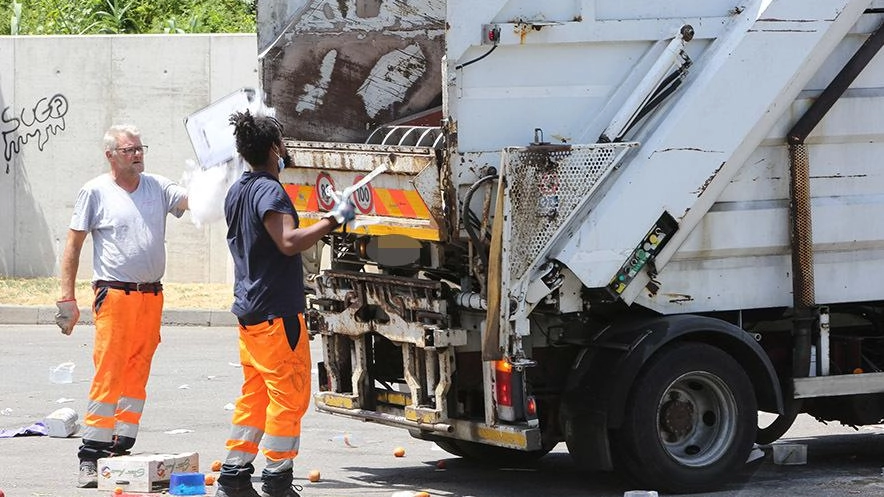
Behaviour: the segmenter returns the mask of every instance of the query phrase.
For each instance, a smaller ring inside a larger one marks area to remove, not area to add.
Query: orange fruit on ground
[[[319,470],[310,470],[308,474],[308,480],[311,482],[317,482],[321,479],[321,475]]]
[[[393,452],[394,457],[403,457],[405,454],[405,449],[402,447],[396,447]]]
[[[421,491],[414,494],[414,497],[431,497],[429,493]]]
[[[122,494],[123,490],[121,487],[116,487],[114,490],[114,494],[118,494],[116,495]]]
[[[221,470],[222,463],[220,460],[216,460],[212,462],[211,470],[216,472]]]
[[[205,476],[205,485],[207,486],[211,486],[215,483],[216,479],[214,475],[209,474]]]

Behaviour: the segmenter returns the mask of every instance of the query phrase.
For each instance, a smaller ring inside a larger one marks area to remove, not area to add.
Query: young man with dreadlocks
[[[297,497],[299,488],[293,486],[293,459],[298,454],[301,419],[309,406],[311,369],[308,338],[304,315],[306,307],[301,252],[313,246],[324,236],[355,217],[354,205],[348,201],[342,202],[327,217],[308,227],[299,228],[298,216],[290,199],[279,181],[279,173],[291,161],[282,141],[282,126],[272,117],[253,115],[248,111],[234,113],[231,117],[238,152],[251,167],[229,190],[225,202],[225,215],[228,226],[227,241],[235,265],[234,302],[231,310],[239,320],[239,349],[244,378],[241,395],[236,402],[230,437],[226,444],[228,452],[219,476],[216,497],[262,497],[250,484],[259,443],[267,462],[261,476],[263,497]]]

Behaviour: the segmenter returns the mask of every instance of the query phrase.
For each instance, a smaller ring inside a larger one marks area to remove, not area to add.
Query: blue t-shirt
[[[228,227],[227,243],[234,262],[235,275],[233,313],[239,317],[266,319],[292,317],[305,310],[306,302],[303,281],[303,269],[301,255],[288,256],[281,253],[263,224],[265,215],[271,211],[293,215],[296,228],[299,222],[298,217],[290,198],[279,181],[266,172],[246,172],[229,188],[225,201],[225,215]]]

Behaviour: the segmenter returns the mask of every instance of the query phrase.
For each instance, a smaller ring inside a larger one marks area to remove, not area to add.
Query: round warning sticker
[[[373,190],[369,183],[361,187],[354,192],[351,197],[358,210],[363,214],[367,214],[371,212],[373,207]],[[365,175],[357,175],[355,179],[354,184],[358,183]]]
[[[332,210],[335,205],[335,199],[331,192],[335,191],[334,187],[334,183],[332,179],[328,174],[323,172],[317,176],[316,187],[319,207],[327,211]]]

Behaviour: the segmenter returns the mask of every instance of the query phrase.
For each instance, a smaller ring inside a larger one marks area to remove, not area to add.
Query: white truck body
[[[884,285],[884,188],[884,60],[879,53],[884,0],[692,0],[688,1],[602,0],[535,2],[527,0],[315,1],[258,2],[263,90],[285,127],[295,166],[281,175],[304,225],[314,223],[335,203],[328,189],[342,190],[383,165],[388,169],[352,196],[360,214],[355,224],[327,238],[332,260],[312,279],[311,330],[325,342],[317,409],[406,429],[459,455],[513,460],[539,457],[563,440],[578,462],[590,468],[623,469],[640,482],[669,491],[703,491],[739,469],[755,440],[776,440],[800,411],[849,424],[879,423],[884,417]],[[774,426],[757,429],[757,410],[781,414]]]

